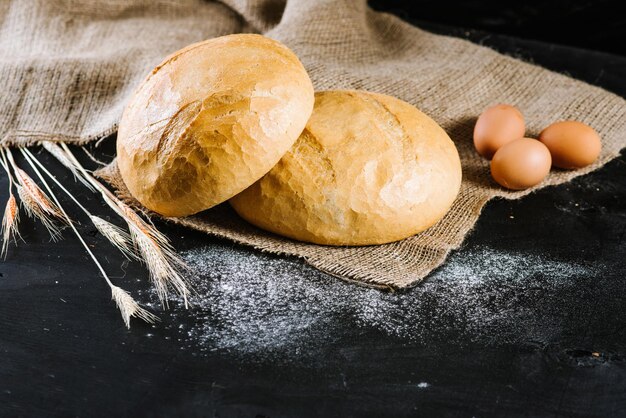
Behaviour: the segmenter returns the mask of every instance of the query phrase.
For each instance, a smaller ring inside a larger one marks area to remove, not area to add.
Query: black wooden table
[[[22,233],[26,243],[10,248],[8,258],[0,264],[0,416],[241,416],[245,417],[320,416],[626,416],[626,242],[626,158],[622,156],[602,169],[562,186],[550,187],[517,201],[500,200],[489,203],[476,227],[448,264],[417,288],[392,295],[355,287],[315,271],[297,260],[279,258],[190,231],[159,223],[180,252],[191,255],[201,247],[211,260],[199,279],[200,304],[188,311],[175,302],[166,313],[156,309],[162,322],[153,327],[134,320],[131,331],[125,329],[106,287],[78,243],[67,230],[61,243],[49,243],[43,228],[22,216]],[[466,37],[626,96],[626,59],[608,54],[428,25],[430,29]],[[127,263],[85,222],[79,228],[116,282],[131,291],[143,302],[157,308],[141,264]],[[101,202],[76,184],[70,187],[95,214],[110,215]],[[62,179],[69,175],[41,151],[40,158]],[[95,151],[102,159],[113,150],[111,140]],[[0,202],[6,200],[6,177],[0,180]]]

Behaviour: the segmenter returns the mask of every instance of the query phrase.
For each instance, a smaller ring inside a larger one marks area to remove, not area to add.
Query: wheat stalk
[[[25,191],[32,199],[41,210],[53,218],[63,219],[63,215],[58,207],[41,189],[32,179],[28,174],[19,168],[15,167],[14,170],[19,183]]]
[[[34,219],[39,220],[49,233],[51,241],[55,242],[61,239],[61,228],[55,223],[54,219],[45,212],[40,206],[36,199],[34,199],[33,195],[21,186],[15,186],[22,205],[25,209],[28,216]]]
[[[127,258],[132,259],[130,258],[136,259],[137,257],[133,250],[131,236],[121,228],[95,215],[89,215],[90,219],[99,232],[114,246],[122,252]]]
[[[95,192],[93,186],[80,175],[77,169],[73,163],[69,160],[61,148],[56,143],[49,141],[42,141],[40,143],[44,149],[45,149],[51,154],[63,165],[70,170],[75,179],[79,181],[89,189],[90,191]]]
[[[3,149],[3,156],[6,156],[16,178],[16,190],[21,202],[25,209],[28,216],[32,218],[37,219],[42,223],[49,233],[52,241],[57,241],[60,237],[60,228],[54,220],[58,220],[65,222],[63,215],[58,207],[39,187],[30,177],[27,173],[20,169],[16,164],[10,149]]]
[[[138,258],[133,250],[130,235],[120,228],[113,224],[97,216],[92,214],[74,197],[72,193],[68,190],[45,168],[28,149],[21,148],[21,150],[25,157],[38,166],[61,190],[65,192],[67,196],[71,198],[74,202],[90,219],[99,232],[106,238],[128,258]],[[77,175],[82,176],[82,174]]]
[[[181,271],[186,269],[186,265],[175,252],[168,239],[152,225],[143,220],[127,205],[119,200],[115,201],[109,198],[110,203],[114,203],[118,207],[127,223],[131,237],[139,252],[149,272],[150,278],[162,303],[167,305],[167,295],[168,285],[172,286],[183,298],[186,307],[188,307],[188,288]]]
[[[105,166],[108,164],[98,159],[89,152],[85,146],[80,147],[83,151],[88,157],[90,159],[101,166]]]
[[[146,222],[127,205],[115,197],[104,194],[105,201],[125,219],[129,228],[131,238],[148,270],[150,278],[163,305],[167,305],[167,298],[168,286],[173,287],[183,298],[186,307],[188,307],[188,288],[181,271],[186,269],[186,265],[171,246],[168,239],[151,224]]]
[[[24,155],[38,177],[51,196],[62,215],[89,255],[98,268],[101,274],[110,288],[112,293],[112,297],[121,313],[124,322],[127,328],[130,328],[130,321],[131,317],[139,318],[149,323],[154,323],[159,318],[139,305],[132,297],[129,293],[112,283],[106,272],[80,234],[56,197],[48,184],[34,162],[36,160],[33,155],[27,151]]]
[[[169,241],[155,226],[147,222],[138,215],[127,205],[115,197],[105,196],[105,200],[111,205],[116,206],[121,213],[123,218],[127,221],[131,237],[141,256],[149,272],[150,278],[162,303],[167,304],[167,297],[168,285],[172,286],[183,298],[187,308],[189,291],[181,271],[187,268],[185,264],[176,253]]]
[[[4,150],[0,148],[0,154],[1,156],[0,163],[5,171],[9,180],[9,198],[6,204],[2,220],[2,244],[0,252],[0,256],[6,258],[9,244],[12,238],[16,244],[18,236],[21,238],[18,230],[19,216],[19,210],[13,191],[14,181],[13,176],[9,168],[9,164],[5,157]]]
[[[171,285],[184,299],[186,308],[188,305],[187,301],[188,291],[187,286],[180,271],[176,265],[177,257],[159,244],[151,237],[134,224],[129,224],[131,236],[139,251],[143,260],[147,267],[153,284],[162,303],[166,304],[167,298],[168,285]]]
[[[61,143],[61,145],[53,144],[62,150],[65,156],[82,176],[98,190],[106,203],[127,223],[132,241],[149,271],[150,278],[163,305],[167,305],[167,293],[170,286],[182,296],[186,307],[188,307],[188,287],[183,277],[182,271],[186,268],[185,264],[175,252],[166,236],[159,232],[154,225],[148,223],[138,215],[126,204],[119,199],[90,174],[80,163],[65,144]]]

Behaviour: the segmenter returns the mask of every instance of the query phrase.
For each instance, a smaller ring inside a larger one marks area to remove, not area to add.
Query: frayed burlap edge
[[[27,147],[32,146],[44,141],[61,142],[67,142],[76,145],[82,145],[107,138],[117,132],[118,126],[114,125],[113,127],[96,134],[83,137],[77,136],[71,136],[60,133],[50,133],[25,131],[21,132],[8,132],[0,141],[0,147]]]

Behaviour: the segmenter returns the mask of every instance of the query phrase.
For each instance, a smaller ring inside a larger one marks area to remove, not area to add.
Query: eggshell
[[[601,148],[601,140],[599,135],[594,129],[583,123],[575,121],[564,121],[551,124],[540,133],[539,140],[547,146],[552,156],[552,162],[555,167],[567,169],[574,169],[584,167],[594,162],[600,154]]]
[[[523,115],[516,107],[504,104],[499,104],[488,108],[480,115],[475,125],[473,137],[474,139],[474,145],[479,154],[489,159],[491,159],[497,150],[504,145],[514,140],[523,138],[525,133],[525,124]]]
[[[541,182],[549,173],[552,161],[550,153],[548,149],[543,143],[531,138],[520,138],[509,143],[501,147],[495,154],[491,162],[491,173],[494,180],[502,186],[514,190],[522,190],[533,186]]]

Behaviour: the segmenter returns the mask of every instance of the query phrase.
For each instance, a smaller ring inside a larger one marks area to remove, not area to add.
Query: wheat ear
[[[28,174],[19,168],[16,164],[10,149],[5,149],[4,151],[14,173],[16,180],[16,187],[19,198],[29,217],[37,219],[42,223],[49,233],[52,241],[57,241],[60,237],[61,227],[54,221],[57,220],[66,223],[62,213],[58,207],[39,187]]]
[[[133,250],[132,243],[132,239],[129,233],[116,225],[104,219],[91,214],[90,219],[99,232],[114,246],[123,253],[126,258],[131,259],[138,259],[137,255]]]
[[[133,299],[129,293],[112,283],[104,269],[82,237],[67,214],[33,161],[28,153],[23,154],[46,189],[49,193],[64,217],[66,221],[89,255],[98,268],[101,274],[110,288],[112,293],[112,297],[121,313],[124,322],[127,328],[130,328],[130,321],[131,317],[139,318],[149,323],[154,323],[159,318],[142,307]]]
[[[20,236],[18,228],[19,218],[19,211],[15,197],[13,194],[13,189],[14,181],[4,154],[2,149],[2,158],[0,159],[0,163],[6,172],[9,180],[9,198],[6,204],[2,220],[2,244],[0,252],[0,256],[6,258],[9,244],[12,238],[15,243]]]
[[[182,296],[186,307],[188,307],[188,298],[189,290],[182,273],[186,268],[185,264],[176,253],[166,236],[159,232],[155,227],[144,220],[127,205],[119,199],[88,172],[74,156],[66,144],[60,143],[59,147],[64,151],[66,156],[84,177],[88,181],[99,191],[105,201],[119,216],[123,218],[129,227],[130,235],[149,272],[150,278],[163,305],[167,305],[167,294],[169,285]]]
[[[16,242],[19,235],[18,227],[19,217],[19,212],[17,206],[16,200],[13,194],[11,194],[6,205],[2,220],[2,247],[0,251],[0,257],[6,258],[8,250],[8,246],[12,238]]]
[[[89,217],[93,224],[102,235],[106,238],[128,258],[138,258],[132,247],[132,241],[130,235],[120,228],[113,224],[97,216],[92,214],[74,197],[70,191],[66,188],[45,168],[28,149],[22,148],[21,150],[25,157],[28,158],[38,166],[64,193],[73,200],[76,205]],[[77,175],[82,179],[82,174],[80,174],[76,171]]]
[[[103,196],[108,205],[116,211],[127,222],[132,240],[148,270],[150,278],[163,305],[167,305],[168,286],[172,286],[176,292],[182,296],[186,307],[188,307],[188,296],[189,290],[182,273],[186,268],[185,264],[176,253],[166,237],[153,226],[144,220],[127,205],[104,188]]]
[[[154,323],[160,320],[158,317],[145,309],[138,304],[127,291],[117,286],[113,285],[109,283],[112,294],[112,298],[115,302],[122,315],[125,324],[127,328],[130,328],[130,318],[135,317],[141,319],[147,323]]]

